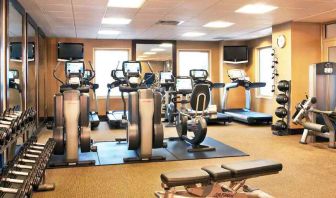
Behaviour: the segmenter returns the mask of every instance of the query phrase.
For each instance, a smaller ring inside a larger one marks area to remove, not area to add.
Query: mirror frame
[[[5,40],[4,40],[6,52],[5,51],[6,66],[5,79],[6,84],[5,89],[6,93],[5,102],[5,108],[9,108],[9,90],[8,92],[9,86],[9,82],[7,76],[9,69],[9,61],[10,57],[9,51],[10,45],[8,32],[9,28],[9,6],[11,2],[14,8],[18,13],[22,15],[22,41],[23,45],[22,50],[22,60],[23,58],[22,65],[22,74],[23,80],[22,87],[22,91],[21,95],[22,105],[21,110],[25,110],[26,97],[25,95],[26,81],[26,77],[25,62],[24,64],[26,50],[25,45],[25,40],[26,36],[25,29],[26,14],[24,9],[21,5],[17,0],[8,0],[10,1],[5,1],[6,3],[5,9],[6,9],[5,13],[6,19],[5,29],[6,33]],[[3,112],[6,109],[2,109]]]
[[[38,113],[39,111],[38,103],[39,104],[38,98],[39,100],[38,93],[38,69],[39,61],[38,63],[39,55],[38,32],[39,29],[37,25],[31,16],[27,13],[26,15],[25,32],[25,49],[27,49],[28,43],[28,27],[30,24],[35,31],[34,40],[35,43],[34,54],[35,55],[34,60],[35,63],[34,68],[35,72],[33,73],[35,74],[33,78],[35,79],[35,95],[34,93],[35,101],[35,109]],[[26,77],[25,84],[26,82],[25,90],[26,88],[25,97],[25,105],[27,108],[27,90],[28,86],[27,86],[29,82],[28,69],[29,62],[28,61],[28,50],[25,50],[25,65]],[[37,123],[38,125],[38,119],[36,119]],[[35,118],[38,118],[38,114],[36,114],[37,117]]]
[[[136,48],[137,44],[156,44],[167,43],[171,43],[173,45],[172,48],[172,61],[173,75],[176,76],[177,72],[177,56],[176,41],[174,40],[132,40],[132,60],[135,61],[136,59]]]

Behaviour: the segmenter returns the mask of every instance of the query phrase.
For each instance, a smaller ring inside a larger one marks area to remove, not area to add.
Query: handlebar
[[[66,84],[58,78],[55,73],[56,73],[57,70],[61,62],[58,62],[53,71],[53,75],[55,79],[61,83],[62,85]]]
[[[91,62],[92,61],[88,61],[89,64],[91,68],[91,70],[93,73],[92,77],[88,80],[90,81],[95,78],[95,70],[94,70],[92,65]]]

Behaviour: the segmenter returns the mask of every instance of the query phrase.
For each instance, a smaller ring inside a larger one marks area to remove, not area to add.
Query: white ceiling
[[[140,9],[120,8],[107,8],[108,0],[18,0],[25,7],[27,11],[37,22],[48,36],[53,37],[100,38],[123,39],[161,39],[184,40],[214,40],[237,39],[247,39],[265,36],[270,34],[272,25],[290,21],[317,22],[326,22],[336,19],[336,0],[147,0]],[[280,8],[270,13],[259,15],[251,15],[235,13],[234,11],[244,5],[252,3],[260,3],[260,2],[280,7]],[[102,17],[121,17],[133,19],[130,24],[121,26],[101,25]],[[202,27],[205,23],[215,20],[222,20],[236,23],[233,26],[222,29],[214,29]],[[155,24],[159,20],[181,20],[185,22],[178,26],[165,26]],[[205,32],[205,36],[194,38],[187,38],[180,36],[184,33],[190,31]],[[97,32],[102,29],[108,29],[121,31],[122,33],[118,35],[98,35]]]

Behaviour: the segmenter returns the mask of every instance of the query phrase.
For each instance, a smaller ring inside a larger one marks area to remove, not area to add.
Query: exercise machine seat
[[[210,95],[209,86],[206,84],[196,84],[194,88],[191,95],[190,100],[190,105],[192,109],[192,110],[199,111],[203,111],[203,109],[207,109],[208,106],[210,101]],[[198,100],[198,104],[197,102]]]
[[[224,181],[232,179],[232,175],[230,170],[225,169],[218,166],[213,165],[211,166],[207,166],[202,168],[202,170],[206,171],[210,176],[212,181],[216,182],[220,181]]]
[[[279,172],[280,171],[282,170],[282,164],[271,160],[253,160],[251,161],[247,161],[229,164],[224,164],[223,163],[222,168],[230,170],[233,175],[233,177],[237,178],[238,177],[252,177],[257,175],[261,175]]]
[[[172,172],[163,173],[161,174],[161,178],[162,182],[166,185],[166,187],[170,188],[178,186],[191,185],[199,183],[210,183],[210,178],[209,174],[205,171],[197,169],[191,169],[187,170],[180,170]]]

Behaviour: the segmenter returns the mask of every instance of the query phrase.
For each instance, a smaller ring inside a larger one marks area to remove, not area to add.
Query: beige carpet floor
[[[251,156],[246,157],[224,158],[181,161],[159,162],[88,167],[55,169],[47,170],[47,181],[56,183],[56,188],[54,192],[35,193],[34,197],[38,198],[43,197],[134,197],[154,197],[154,191],[161,190],[160,181],[160,173],[166,171],[179,169],[198,168],[203,166],[252,159],[271,159],[283,163],[284,168],[280,174],[261,177],[249,180],[248,183],[276,197],[287,198],[336,198],[336,150],[328,149],[325,144],[303,145],[299,143],[300,135],[287,136],[281,137],[272,135],[270,127],[263,126],[259,127],[252,127],[240,124],[232,123],[227,126],[210,126],[208,130],[208,135],[213,138],[247,153]],[[112,140],[116,137],[123,137],[126,133],[122,130],[109,130],[106,123],[102,123],[97,131],[92,132],[92,136],[95,141]],[[39,141],[43,142],[49,137],[51,137],[51,131],[45,130],[41,133]],[[175,128],[167,128],[165,131],[165,136],[175,136]]]

